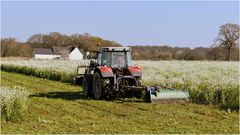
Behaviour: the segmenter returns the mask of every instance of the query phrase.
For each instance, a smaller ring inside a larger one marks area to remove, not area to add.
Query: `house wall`
[[[78,50],[80,49],[76,48],[69,54],[69,60],[83,60],[83,54]]]
[[[56,55],[46,54],[35,54],[34,57],[36,59],[53,59],[59,57],[60,57],[60,55]]]

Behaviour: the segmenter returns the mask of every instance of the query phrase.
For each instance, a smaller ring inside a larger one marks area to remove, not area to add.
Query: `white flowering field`
[[[238,85],[239,81],[239,62],[207,61],[134,61],[133,64],[142,68],[143,76],[143,81],[148,84],[165,84],[172,85],[183,84],[189,82],[196,84],[205,83],[212,85],[222,85],[220,86],[229,85]],[[14,60],[2,59],[1,63],[3,64],[23,66],[35,67],[33,68],[54,70],[68,72],[75,72],[78,65],[88,65],[89,61],[85,60],[81,61],[55,60],[36,60],[32,59],[26,60],[20,60],[22,59]]]
[[[35,67],[33,68],[43,69],[54,70],[68,72],[74,72],[76,69],[78,65],[88,65],[89,61],[85,60],[81,61],[77,61],[59,60],[44,60],[26,59],[2,59],[1,62],[1,64],[15,65],[20,66]]]
[[[180,89],[188,90],[192,96],[195,101],[208,104],[216,103],[215,104],[221,103],[222,105],[233,106],[238,106],[238,102],[239,78],[239,62],[210,61],[134,61],[132,65],[138,66],[142,68],[143,76],[142,81],[147,85],[156,85],[161,84],[170,87]],[[77,65],[88,65],[89,61],[79,61],[57,60],[43,60],[25,59],[27,60],[19,59],[2,59],[2,64],[23,66],[32,67],[40,69],[54,70],[66,72],[71,73],[75,73]]]

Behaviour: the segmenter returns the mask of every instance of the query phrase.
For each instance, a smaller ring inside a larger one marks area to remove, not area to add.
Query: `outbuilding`
[[[34,48],[33,53],[33,57],[37,59],[58,59],[75,60],[83,60],[83,55],[80,50],[76,47],[55,47],[57,46],[48,49],[42,48]]]
[[[40,48],[39,48],[34,48],[32,54],[32,56],[36,59],[53,59],[57,57],[60,57],[55,55],[54,54],[53,52],[52,49]]]

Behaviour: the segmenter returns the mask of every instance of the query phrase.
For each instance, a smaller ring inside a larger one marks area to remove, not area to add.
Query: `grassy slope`
[[[1,129],[2,127],[2,133],[239,133],[238,113],[227,113],[216,108],[208,106],[187,103],[155,104],[150,104],[142,102],[138,102],[130,99],[125,100],[101,101],[83,98],[80,88],[66,84],[17,74],[2,72],[1,85],[21,85],[27,88],[33,94],[30,96],[29,109],[29,113],[25,120],[19,123],[6,122],[2,122]]]

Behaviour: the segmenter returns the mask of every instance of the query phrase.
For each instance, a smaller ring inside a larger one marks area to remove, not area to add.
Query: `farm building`
[[[60,59],[77,60],[81,60],[83,59],[83,55],[77,47],[53,47],[50,49],[51,48],[47,49],[39,48],[34,48],[33,53],[33,57],[37,59]]]
[[[61,57],[59,56],[54,55],[52,49],[40,48],[34,48],[32,54],[32,56],[36,59],[53,59],[57,57]]]
[[[56,55],[61,56],[58,58],[62,59],[77,60],[81,60],[83,59],[83,55],[77,47],[52,47],[53,53]]]

